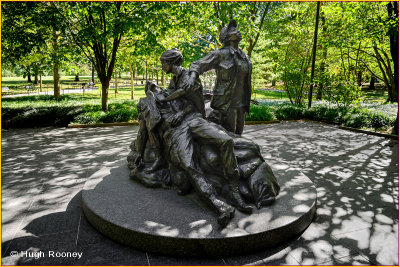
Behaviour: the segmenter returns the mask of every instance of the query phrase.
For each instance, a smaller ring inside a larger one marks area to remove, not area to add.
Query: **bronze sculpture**
[[[187,194],[192,188],[209,205],[218,216],[218,222],[221,227],[225,227],[234,215],[235,208],[246,213],[252,213],[252,207],[245,201],[254,203],[257,208],[272,203],[279,192],[279,186],[271,169],[262,157],[258,146],[252,142],[230,132],[219,125],[205,119],[204,105],[201,82],[197,76],[192,82],[188,70],[181,67],[183,58],[179,50],[173,49],[165,52],[161,57],[163,71],[174,75],[167,90],[163,90],[153,83],[147,82],[146,87],[146,98],[140,100],[138,107],[140,126],[137,139],[131,143],[131,151],[128,157],[128,166],[132,169],[130,177],[150,187],[176,187],[179,194]],[[191,86],[187,87],[190,82]]]
[[[229,24],[222,29],[219,37],[220,41],[224,46],[220,49],[213,51],[201,59],[192,63],[190,67],[190,78],[185,86],[189,88],[194,85],[194,82],[198,76],[209,70],[215,69],[217,77],[215,86],[211,102],[211,107],[219,113],[219,124],[229,131],[241,135],[243,131],[245,119],[245,113],[249,112],[251,92],[251,79],[252,65],[250,59],[238,46],[239,42],[243,39],[240,33],[237,29],[237,25],[235,20],[230,20]]]

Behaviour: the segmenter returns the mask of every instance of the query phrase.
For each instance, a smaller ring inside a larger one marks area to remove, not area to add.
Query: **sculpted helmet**
[[[219,36],[219,40],[222,44],[226,45],[229,40],[229,36],[228,33],[230,28],[237,28],[237,24],[235,20],[233,19],[231,19],[228,25],[222,28],[222,29]]]

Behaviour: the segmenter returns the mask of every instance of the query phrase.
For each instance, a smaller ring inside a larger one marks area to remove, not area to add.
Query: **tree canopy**
[[[26,73],[37,73],[47,68],[53,71],[55,94],[59,81],[59,69],[80,69],[84,64],[95,69],[102,86],[102,108],[107,111],[109,82],[115,69],[133,72],[150,66],[159,66],[159,57],[164,50],[176,47],[184,54],[184,67],[221,46],[217,37],[223,26],[232,18],[236,19],[243,38],[240,47],[250,56],[254,66],[253,85],[260,89],[268,82],[282,81],[292,103],[301,104],[306,101],[309,87],[314,85],[317,98],[340,103],[352,103],[360,100],[360,85],[373,77],[384,84],[388,91],[388,102],[398,102],[398,2],[322,2],[317,14],[317,2],[10,2],[2,2],[2,60],[6,69],[23,68]],[[313,43],[316,44],[315,61],[312,60]],[[314,65],[314,76],[310,76]],[[320,17],[316,25],[316,16]]]

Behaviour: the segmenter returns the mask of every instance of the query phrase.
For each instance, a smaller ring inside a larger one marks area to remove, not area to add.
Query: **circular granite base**
[[[187,196],[179,196],[173,190],[158,188],[147,188],[129,179],[129,169],[123,164],[119,167],[102,169],[89,178],[85,185],[82,195],[84,213],[92,225],[103,234],[119,242],[142,250],[170,255],[189,256],[213,256],[236,255],[275,246],[280,243],[289,240],[303,231],[311,223],[316,207],[316,189],[312,182],[303,174],[294,170],[274,171],[281,188],[281,192],[273,205],[259,209],[254,208],[253,215],[247,215],[236,211],[235,216],[226,228],[222,229],[218,226],[214,213],[205,206],[194,193]]]

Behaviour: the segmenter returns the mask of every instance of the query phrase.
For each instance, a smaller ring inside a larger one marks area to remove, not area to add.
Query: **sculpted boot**
[[[218,215],[217,221],[219,225],[221,228],[225,228],[233,217],[234,215],[235,209],[231,206],[227,204],[223,203],[226,204],[222,206],[220,210],[219,217]]]
[[[190,176],[192,179],[192,183],[198,192],[200,197],[209,205],[218,216],[217,221],[221,228],[225,228],[233,217],[234,216],[235,208],[223,201],[217,198],[215,191],[202,174],[201,174],[196,171],[192,171]]]
[[[233,205],[235,207],[240,211],[247,214],[251,214],[252,212],[252,207],[245,202],[242,197],[239,191],[239,180],[240,176],[238,168],[233,171],[234,174],[229,183],[230,197],[231,197],[230,202],[229,204]]]
[[[146,173],[150,173],[156,171],[160,169],[164,166],[164,162],[161,151],[159,148],[154,148],[154,152],[155,152],[157,158],[156,159],[152,165],[152,166],[146,169],[145,172]]]
[[[241,195],[239,191],[239,189],[238,184],[231,184],[230,183],[229,188],[231,192],[231,197],[230,204],[235,207],[240,211],[247,214],[251,214],[252,212],[252,208],[250,205],[246,204]]]

